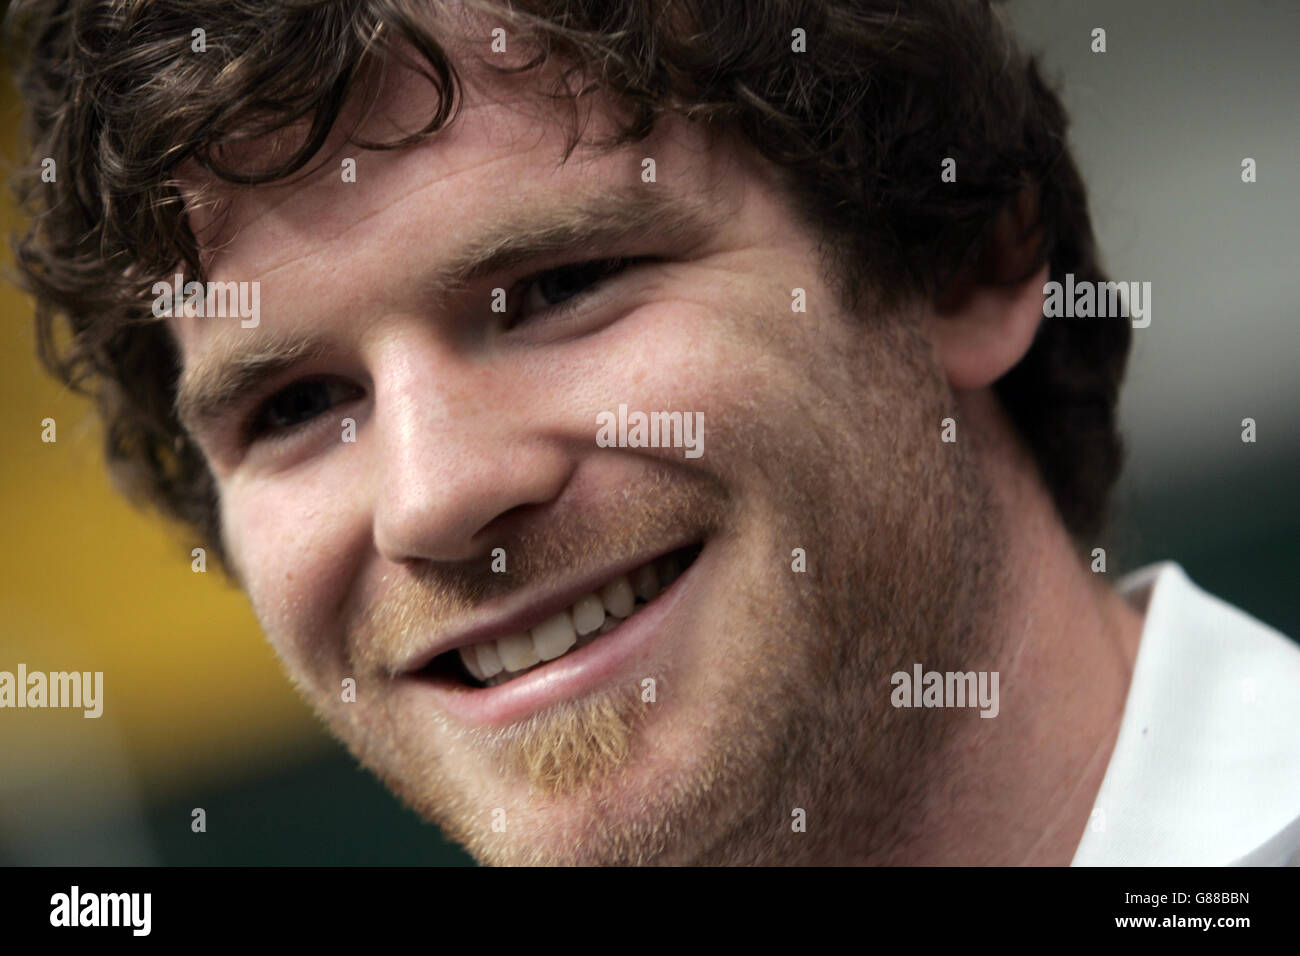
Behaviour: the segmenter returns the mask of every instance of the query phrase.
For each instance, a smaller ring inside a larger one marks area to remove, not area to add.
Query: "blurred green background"
[[[1237,4],[1050,0],[1009,5],[1023,41],[1043,54],[1049,73],[1061,80],[1107,266],[1114,278],[1152,281],[1153,325],[1138,332],[1122,411],[1130,463],[1120,491],[1110,566],[1114,575],[1167,557],[1180,561],[1194,581],[1289,635],[1300,635],[1297,480],[1300,476],[1300,379],[1293,370],[1300,352],[1300,65],[1300,5],[1268,0]],[[0,668],[104,670],[109,707],[100,721],[65,712],[7,711],[0,719],[0,862],[32,864],[471,864],[470,860],[397,802],[324,733],[289,687],[242,597],[214,574],[193,574],[184,535],[130,509],[110,488],[99,461],[97,425],[86,406],[39,375],[33,355],[29,305],[13,288],[0,284],[4,347],[0,362],[1,487]],[[0,95],[0,143],[6,161],[16,155],[17,102],[7,86]],[[1247,155],[1258,161],[1259,182],[1240,183],[1240,160]],[[40,442],[40,421],[48,415],[58,421],[58,443]],[[1239,441],[1243,417],[1258,421],[1258,443]],[[1093,27],[1107,29],[1107,53],[1089,51]],[[190,832],[191,809],[207,811],[208,833]],[[7,234],[17,227],[12,210],[0,206]]]

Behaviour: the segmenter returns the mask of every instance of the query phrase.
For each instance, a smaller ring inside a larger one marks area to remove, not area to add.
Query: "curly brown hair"
[[[31,160],[16,183],[31,226],[14,244],[22,281],[35,298],[39,357],[59,380],[94,397],[106,426],[106,456],[120,487],[197,529],[219,558],[222,554],[216,486],[200,451],[187,437],[174,408],[180,358],[168,329],[151,314],[152,284],[169,278],[179,264],[202,282],[203,266],[176,172],[195,161],[220,180],[250,186],[309,172],[353,92],[365,90],[370,72],[397,58],[419,69],[432,88],[429,122],[412,136],[363,148],[400,148],[435,133],[454,120],[460,80],[445,46],[452,18],[446,4],[373,0],[18,0],[6,24],[17,49]],[[595,89],[611,95],[621,114],[605,149],[644,138],[669,112],[732,129],[779,169],[798,213],[824,240],[830,275],[851,308],[867,294],[882,305],[941,295],[951,280],[978,262],[999,216],[1028,185],[1036,190],[1041,245],[1035,268],[1047,262],[1053,279],[1102,280],[1082,180],[1066,144],[1067,116],[1034,60],[1017,48],[999,10],[982,0],[471,0],[465,6],[491,14],[530,55],[507,71],[552,76],[542,94],[572,104]],[[1115,409],[1131,336],[1127,320],[1043,323],[1026,357],[995,385],[998,396],[1031,449],[1066,527],[1080,542],[1099,532],[1122,458]],[[296,148],[267,168],[251,169],[226,162],[224,146],[301,126],[306,131]],[[942,183],[938,171],[944,156],[960,160],[959,181]],[[42,182],[40,161],[56,159],[57,181]],[[205,55],[190,52],[195,27],[205,30]],[[793,51],[794,29],[805,31],[807,53]],[[569,135],[570,151],[581,138],[576,123]]]

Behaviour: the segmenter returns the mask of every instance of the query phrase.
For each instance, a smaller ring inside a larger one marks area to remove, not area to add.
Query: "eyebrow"
[[[260,337],[256,344],[241,345],[229,350],[220,347],[183,372],[177,389],[175,409],[178,420],[192,435],[221,417],[254,387],[304,361],[329,355],[331,348],[322,338],[288,338],[278,333],[270,333]]]
[[[524,210],[518,219],[491,223],[484,234],[469,241],[428,283],[434,290],[448,293],[462,290],[466,285],[533,260],[570,251],[610,245],[650,232],[675,240],[674,249],[688,249],[698,244],[720,224],[721,218],[709,205],[666,193],[647,191],[645,186]]]
[[[435,299],[463,292],[470,284],[528,263],[569,252],[594,250],[648,234],[670,240],[675,255],[685,255],[704,241],[721,223],[723,215],[706,202],[688,200],[671,192],[642,186],[524,209],[492,221],[430,274],[415,282],[419,294]],[[220,418],[255,386],[303,361],[326,356],[331,348],[321,336],[286,336],[265,329],[252,341],[219,344],[180,375],[174,407],[180,423],[192,434]]]

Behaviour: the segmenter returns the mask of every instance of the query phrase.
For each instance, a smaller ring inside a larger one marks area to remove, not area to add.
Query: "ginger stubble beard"
[[[632,688],[616,687],[549,709],[498,733],[470,731],[438,718],[446,745],[532,788],[533,807],[581,802],[588,825],[556,842],[493,831],[486,794],[475,794],[445,771],[443,755],[401,733],[402,719],[384,703],[382,718],[359,721],[310,696],[309,703],[360,760],[397,796],[483,863],[508,864],[884,862],[905,858],[907,843],[923,825],[927,790],[941,780],[955,719],[942,709],[894,709],[890,675],[915,663],[962,670],[1001,647],[995,622],[1005,577],[995,500],[977,463],[970,430],[959,443],[940,443],[938,422],[952,411],[952,396],[913,327],[892,321],[873,330],[849,360],[823,364],[805,396],[746,398],[728,437],[713,423],[710,451],[746,455],[748,492],[732,496],[714,483],[664,471],[620,502],[620,513],[601,517],[616,528],[553,528],[509,550],[534,562],[512,581],[559,579],[554,569],[581,567],[584,543],[622,541],[627,554],[643,541],[662,541],[664,527],[714,527],[747,555],[741,586],[725,596],[733,633],[743,635],[755,653],[730,659],[724,714],[712,715],[699,754],[682,756],[685,766],[638,796],[635,812],[618,813],[603,800],[654,743],[653,712]],[[454,603],[481,599],[493,586],[487,578],[450,590],[444,584],[399,591],[369,617],[390,636]],[[806,549],[808,571],[791,570],[794,547]],[[862,400],[862,382],[874,382],[875,401]],[[792,827],[795,808],[804,810],[806,829]]]

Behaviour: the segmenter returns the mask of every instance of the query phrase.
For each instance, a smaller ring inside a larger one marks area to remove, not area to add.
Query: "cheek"
[[[790,315],[788,299],[754,296],[750,298],[678,300],[643,309],[602,348],[603,366],[591,365],[584,405],[612,412],[625,402],[629,411],[669,411],[702,416],[702,439],[699,459],[685,459],[681,450],[666,455],[740,485],[780,454],[778,446],[793,447],[804,445],[819,414],[826,410],[828,390],[838,391],[843,400],[848,356],[833,334],[817,334],[808,315]],[[861,396],[861,384],[851,383]]]
[[[346,593],[348,542],[357,536],[358,521],[357,496],[347,494],[345,477],[325,463],[310,477],[277,477],[244,482],[224,490],[222,511],[227,543],[242,572],[248,597],[273,647],[298,678],[323,675],[342,666],[341,643],[331,631],[340,617],[340,600]]]
[[[637,385],[629,406],[704,412],[703,456],[692,464],[722,478],[742,502],[754,525],[771,524],[771,512],[807,510],[805,521],[829,508],[859,507],[867,500],[905,520],[922,478],[945,468],[937,435],[945,409],[943,376],[910,326],[897,317],[848,314],[833,305],[830,292],[808,282],[808,313],[793,313],[788,292],[755,282],[742,287],[762,293],[677,303],[650,317],[628,359]]]

